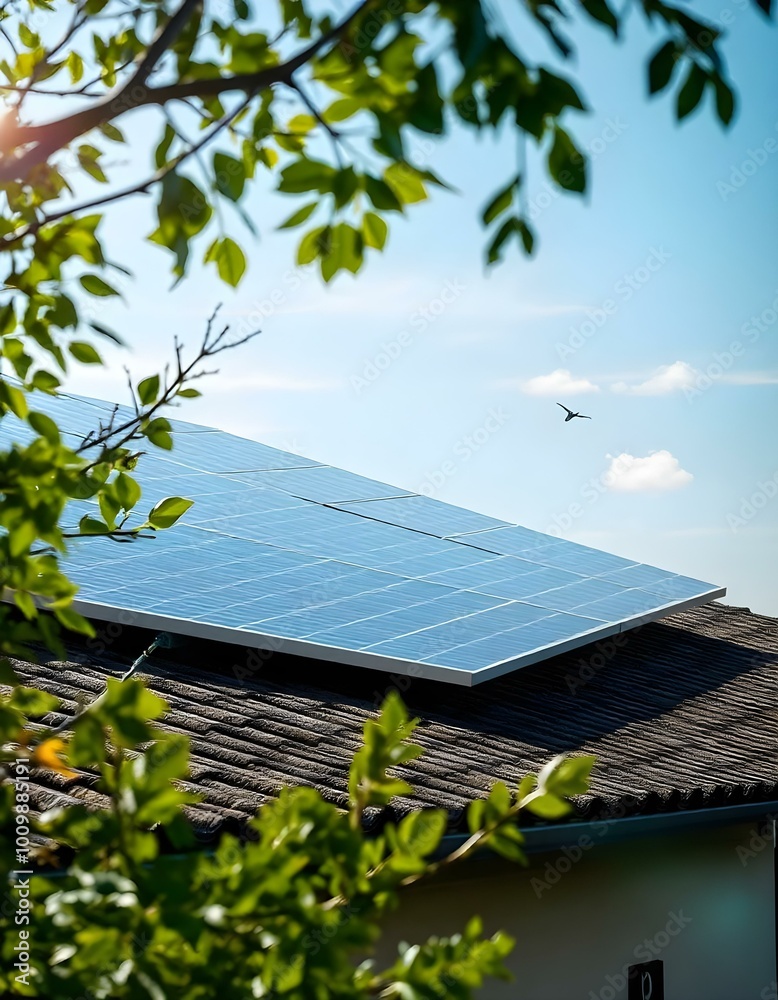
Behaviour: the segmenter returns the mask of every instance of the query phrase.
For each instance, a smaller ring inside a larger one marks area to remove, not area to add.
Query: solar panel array
[[[726,593],[712,585],[444,503],[217,430],[176,421],[174,451],[145,454],[134,474],[143,487],[142,512],[170,494],[196,501],[178,525],[152,539],[123,544],[97,536],[74,541],[64,567],[80,588],[76,607],[90,617],[401,673],[470,685],[682,609],[705,603]],[[35,408],[54,417],[72,445],[110,413],[113,405],[74,396],[36,396]],[[9,415],[0,422],[0,441],[21,440],[28,427]],[[67,512],[74,526],[84,513],[96,513],[91,501],[73,501]]]

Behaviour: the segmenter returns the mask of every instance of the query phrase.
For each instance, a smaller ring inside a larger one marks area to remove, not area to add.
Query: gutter
[[[532,826],[522,829],[525,840],[523,848],[527,854],[538,854],[600,843],[618,843],[641,837],[659,836],[710,829],[752,821],[778,821],[778,799],[738,805],[628,817],[614,817],[595,820]],[[443,837],[439,850],[448,853],[460,846],[469,838],[469,834],[449,834]]]

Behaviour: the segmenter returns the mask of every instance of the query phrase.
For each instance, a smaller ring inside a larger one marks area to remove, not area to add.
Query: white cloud
[[[661,450],[644,457],[638,457],[623,453],[617,456],[607,456],[610,460],[610,464],[603,476],[603,481],[609,490],[621,492],[670,491],[683,487],[692,481],[693,475],[682,468],[678,460],[668,450]]]
[[[586,378],[575,378],[568,369],[557,369],[549,374],[534,377],[526,381],[514,380],[504,380],[499,384],[503,387],[518,387],[526,394],[536,396],[570,396],[601,391],[598,386]]]
[[[630,385],[625,382],[617,382],[611,386],[612,391],[625,394],[649,396],[669,394],[695,385],[698,374],[687,362],[677,361],[672,364],[661,366],[644,381],[636,384]]]

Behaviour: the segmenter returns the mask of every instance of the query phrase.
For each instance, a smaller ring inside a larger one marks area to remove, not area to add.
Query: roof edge
[[[643,837],[660,836],[711,829],[752,821],[778,823],[778,798],[759,802],[684,811],[534,826],[521,829],[525,840],[523,848],[527,854],[540,854],[560,851],[569,854],[579,851],[584,853],[601,843],[617,843]],[[469,834],[454,833],[445,835],[443,842],[446,852],[454,849],[469,838]]]

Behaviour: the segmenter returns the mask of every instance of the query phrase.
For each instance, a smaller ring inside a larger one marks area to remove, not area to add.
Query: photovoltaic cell
[[[75,606],[88,616],[319,658],[469,685],[725,594],[712,585],[418,495],[247,439],[175,420],[174,450],[145,454],[134,474],[144,489],[134,524],[156,503],[169,495],[189,496],[195,503],[174,528],[149,539],[123,545],[101,537],[77,539],[70,546],[64,567],[81,589]],[[114,413],[113,404],[70,396],[51,397],[37,392],[32,407],[56,419],[72,449]],[[0,445],[32,440],[29,426],[10,415],[0,420]],[[64,516],[74,527],[85,513],[100,516],[96,503],[71,500]],[[115,421],[130,419],[133,411],[125,406],[115,413]]]
[[[328,466],[317,466],[312,468],[300,469],[292,468],[253,474],[253,480],[263,485],[282,490],[304,499],[326,504],[331,504],[411,495],[406,491]]]

